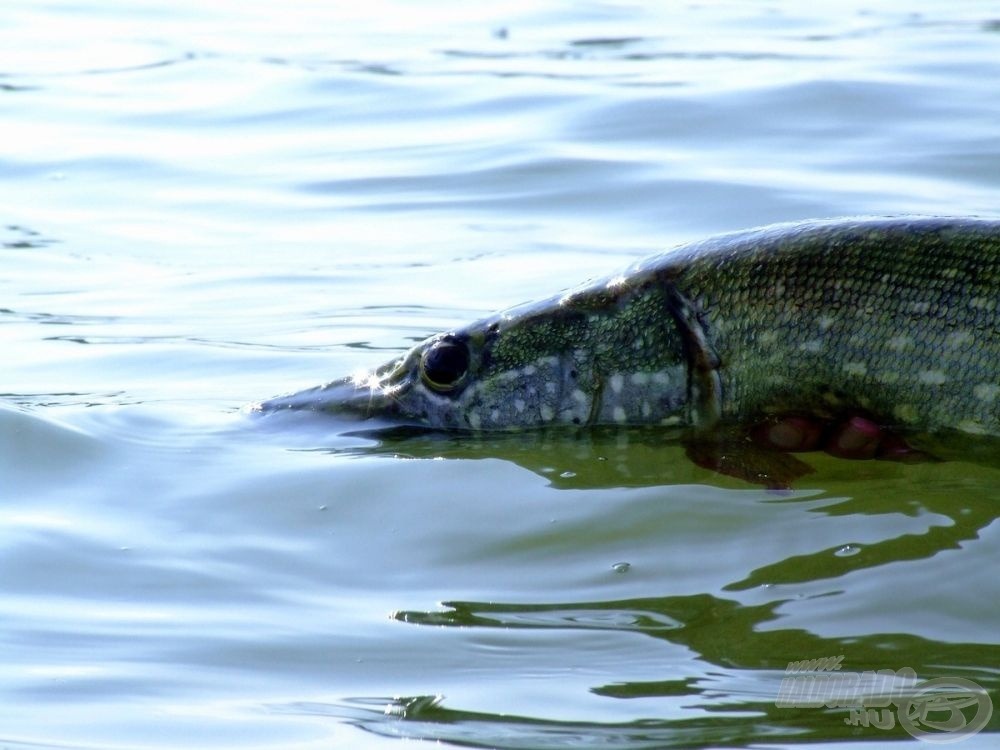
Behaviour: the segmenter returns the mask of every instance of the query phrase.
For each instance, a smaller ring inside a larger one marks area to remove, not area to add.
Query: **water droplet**
[[[611,567],[613,571],[619,574],[623,574],[628,573],[631,567],[631,564],[627,562],[619,562],[612,565]]]
[[[854,544],[847,544],[836,550],[834,554],[839,557],[845,557],[855,555],[861,551],[861,546]]]

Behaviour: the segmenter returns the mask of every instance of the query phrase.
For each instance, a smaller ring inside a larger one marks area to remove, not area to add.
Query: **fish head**
[[[646,328],[605,310],[597,311],[564,298],[517,307],[469,325],[428,338],[398,358],[375,369],[259,405],[259,410],[305,409],[436,429],[485,431],[563,425],[662,420],[666,408],[680,414],[686,399],[686,376],[679,347],[672,356],[675,361],[666,368],[657,352],[656,373],[649,372],[648,354],[633,344]]]
[[[434,335],[421,342],[400,357],[370,371],[358,373],[309,390],[271,400],[259,405],[260,410],[305,409],[361,418],[380,418],[391,422],[440,429],[496,430],[538,426],[560,422],[583,424],[589,420],[591,400],[583,388],[573,387],[580,374],[576,359],[585,359],[569,345],[574,322],[561,315],[528,315],[509,311],[458,329]]]

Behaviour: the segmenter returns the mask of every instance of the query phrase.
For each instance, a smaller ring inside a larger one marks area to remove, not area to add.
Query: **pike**
[[[514,307],[464,327],[430,337],[400,357],[370,372],[258,404],[258,410],[306,409],[443,430],[496,431],[559,425],[666,425],[692,428],[697,435],[789,416],[832,422],[857,414],[891,430],[1000,436],[1000,220],[965,218],[839,219],[776,225],[695,242],[637,262],[622,273],[577,287],[544,301]]]

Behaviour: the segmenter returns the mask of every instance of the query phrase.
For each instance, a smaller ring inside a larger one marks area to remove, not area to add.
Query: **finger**
[[[853,459],[866,459],[873,458],[878,452],[884,435],[882,429],[873,421],[864,417],[856,416],[833,428],[823,447],[825,451],[837,457]]]
[[[788,452],[807,451],[815,450],[819,445],[823,434],[823,426],[820,421],[804,417],[790,416],[759,425],[753,431],[753,438],[758,444],[774,449]]]

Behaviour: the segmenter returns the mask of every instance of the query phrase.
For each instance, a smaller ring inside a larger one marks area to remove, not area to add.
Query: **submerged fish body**
[[[484,431],[553,425],[658,424],[707,428],[719,423],[747,424],[772,415],[805,414],[831,419],[860,409],[884,424],[930,432],[950,429],[1000,436],[1000,221],[944,218],[838,220],[781,225],[727,235],[684,246],[638,262],[623,273],[572,289],[546,301],[515,307],[459,329],[433,336],[370,374],[345,379],[261,404],[261,410],[307,409],[385,419],[432,428]]]

